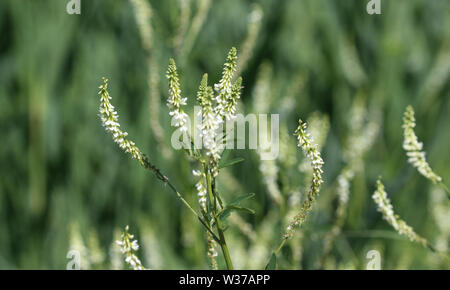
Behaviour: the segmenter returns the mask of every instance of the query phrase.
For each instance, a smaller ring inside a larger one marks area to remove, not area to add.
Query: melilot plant
[[[237,211],[253,214],[254,211],[241,205],[242,202],[253,197],[253,193],[242,195],[227,203],[217,190],[217,179],[221,168],[233,165],[244,159],[228,160],[224,157],[225,148],[224,143],[226,139],[231,137],[224,130],[225,123],[236,118],[236,106],[241,94],[242,78],[235,76],[237,56],[237,50],[233,47],[229,52],[225,63],[220,81],[212,86],[208,84],[208,74],[203,74],[197,93],[197,100],[202,109],[199,113],[202,121],[199,127],[203,147],[195,148],[188,126],[188,115],[183,109],[187,103],[187,98],[182,96],[176,64],[174,60],[170,58],[167,73],[169,92],[167,103],[172,121],[172,125],[182,132],[186,154],[197,162],[198,167],[193,170],[193,174],[198,180],[196,187],[198,194],[198,210],[187,201],[171,182],[128,137],[128,134],[120,129],[118,115],[110,101],[111,97],[108,92],[108,80],[104,78],[99,92],[100,98],[100,117],[103,125],[123,151],[139,162],[144,168],[153,172],[158,179],[168,185],[189,211],[193,213],[205,229],[208,248],[208,256],[212,270],[217,268],[216,253],[216,245],[218,244],[222,252],[227,269],[234,269],[224,232],[226,220],[232,211]],[[298,140],[298,146],[302,148],[305,154],[310,160],[313,170],[313,178],[307,198],[304,202],[300,212],[287,228],[281,244],[276,253],[278,253],[286,242],[294,233],[295,227],[301,225],[305,220],[312,207],[322,182],[322,169],[323,161],[310,135],[306,130],[306,124],[300,120],[295,135]],[[122,250],[127,256],[127,261],[134,269],[143,267],[133,252],[137,249],[136,242],[132,242],[127,228],[120,242]],[[268,268],[274,268],[273,256]]]
[[[403,117],[403,121],[404,137],[403,148],[406,152],[408,158],[408,162],[414,166],[418,171],[421,174],[426,178],[431,181],[435,184],[439,184],[450,196],[450,192],[447,186],[442,182],[442,177],[438,175],[434,172],[429,164],[426,160],[426,154],[423,150],[423,143],[418,141],[418,138],[415,133],[414,130],[416,123],[412,106],[408,106],[405,112]]]

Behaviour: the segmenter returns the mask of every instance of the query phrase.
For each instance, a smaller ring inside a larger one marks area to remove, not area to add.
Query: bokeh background
[[[102,127],[98,115],[99,98],[97,92],[103,76],[110,79],[110,91],[122,125],[136,143],[185,195],[190,202],[197,205],[196,181],[190,172],[197,167],[180,152],[170,148],[171,127],[166,105],[167,87],[165,73],[170,56],[177,61],[184,95],[188,97],[189,109],[195,104],[196,89],[205,71],[215,83],[219,79],[227,51],[234,45],[242,58],[238,68],[244,80],[241,112],[280,113],[283,140],[279,159],[274,162],[262,163],[256,151],[236,150],[231,155],[244,157],[246,161],[221,172],[217,186],[226,200],[251,191],[257,195],[245,204],[256,210],[256,215],[232,214],[226,234],[235,268],[263,269],[291,217],[299,207],[307,189],[308,173],[302,153],[296,149],[293,134],[299,118],[329,119],[329,130],[322,148],[325,184],[308,221],[283,251],[278,259],[279,269],[366,269],[367,251],[379,250],[383,269],[450,269],[448,261],[396,234],[382,218],[371,198],[377,178],[381,175],[396,212],[440,250],[447,251],[450,237],[449,203],[443,191],[420,175],[408,163],[402,147],[402,115],[407,105],[415,107],[417,122],[416,133],[423,142],[430,166],[450,184],[449,80],[450,64],[450,2],[446,0],[382,0],[382,15],[368,15],[364,0],[268,0],[254,1],[232,0],[144,0],[152,10],[146,15],[145,5],[135,9],[131,1],[82,0],[82,15],[67,15],[66,0],[1,0],[0,8],[0,269],[66,269],[68,250],[75,249],[82,253],[81,267],[85,269],[115,269],[126,268],[114,242],[127,224],[141,244],[139,255],[145,266],[154,269],[208,269],[205,234],[198,222],[182,205],[170,190],[121,151]],[[336,220],[338,176],[348,164],[353,132],[367,132],[362,124],[371,124],[376,133],[371,144],[364,144],[365,136],[357,140],[367,149],[350,184],[350,195],[341,230],[324,258],[324,242]],[[224,267],[219,253],[219,266]]]

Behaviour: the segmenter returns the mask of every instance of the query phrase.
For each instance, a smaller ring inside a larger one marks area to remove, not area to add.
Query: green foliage
[[[277,259],[275,253],[273,253],[270,258],[269,263],[266,265],[265,270],[275,270],[276,268]]]
[[[243,207],[239,204],[243,201],[254,197],[255,195],[254,193],[250,193],[239,197],[227,204],[225,206],[222,211],[221,210],[218,214],[220,219],[224,221],[225,221],[228,216],[234,211],[239,211],[251,214],[255,214],[255,211],[249,208]]]
[[[219,163],[219,169],[224,168],[235,165],[244,161],[245,161],[245,159],[241,157],[240,157],[229,160],[224,160],[222,159]]]
[[[337,178],[354,158],[345,154],[354,129],[358,136],[365,136],[363,130],[349,126],[349,109],[357,97],[364,100],[363,124],[377,123],[381,129],[370,150],[366,152],[349,183],[350,194],[340,229],[323,264],[326,269],[365,269],[367,251],[380,250],[383,269],[450,269],[450,263],[426,249],[399,237],[382,218],[371,198],[381,173],[396,213],[440,251],[448,251],[450,236],[447,216],[449,205],[441,188],[422,177],[409,165],[402,147],[402,115],[406,106],[414,106],[417,125],[414,130],[424,145],[427,161],[445,182],[449,180],[450,114],[449,72],[450,2],[446,0],[409,0],[383,1],[382,15],[367,15],[364,0],[249,1],[229,0],[193,0],[182,8],[177,0],[142,0],[151,5],[151,12],[143,16],[151,23],[151,37],[147,40],[136,22],[134,5],[129,1],[82,1],[82,15],[66,15],[66,0],[2,0],[0,4],[0,129],[2,133],[0,155],[0,269],[66,269],[68,251],[73,247],[82,248],[90,268],[123,268],[115,240],[120,239],[120,230],[129,225],[140,244],[139,256],[146,267],[153,269],[208,269],[207,252],[209,248],[204,229],[167,186],[123,153],[101,126],[98,117],[97,87],[102,76],[108,77],[115,107],[120,114],[121,125],[161,171],[168,175],[190,204],[196,204],[198,199],[190,161],[170,147],[171,128],[166,101],[168,97],[167,82],[164,78],[169,59],[173,57],[177,62],[183,97],[189,97],[184,111],[192,116],[195,95],[203,73],[209,72],[209,83],[218,83],[222,76],[216,73],[230,47],[236,46],[238,58],[248,44],[254,42],[246,64],[236,64],[236,70],[244,77],[236,106],[245,113],[262,112],[280,114],[281,132],[286,132],[279,158],[272,166],[276,171],[261,170],[259,155],[251,150],[237,150],[229,160],[246,160],[221,169],[216,186],[224,201],[233,200],[241,193],[254,192],[251,203],[254,215],[238,212],[228,215],[227,241],[236,269],[261,268],[270,260],[277,269],[316,269],[323,250],[323,241],[334,224],[337,207]],[[310,215],[302,227],[274,258],[272,253],[290,220],[300,210],[312,171],[297,169],[304,159],[291,134],[299,118],[306,119],[317,112],[329,119],[329,133],[320,151],[324,160],[323,184]],[[255,2],[260,10],[259,29],[249,29]],[[255,40],[247,41],[251,31],[258,31]],[[265,183],[268,171],[272,180],[270,189]],[[70,229],[77,223],[78,233]],[[219,268],[226,267],[219,258]]]

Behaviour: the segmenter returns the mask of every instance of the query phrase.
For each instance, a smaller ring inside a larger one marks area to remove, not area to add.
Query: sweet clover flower
[[[99,88],[100,102],[99,115],[101,119],[102,124],[106,130],[112,134],[114,142],[118,144],[122,150],[131,155],[134,159],[138,160],[142,164],[143,164],[145,157],[137,147],[133,141],[127,139],[128,133],[120,129],[120,125],[118,121],[118,115],[113,106],[110,102],[111,98],[107,90],[108,84],[108,79],[103,78],[103,84]]]
[[[208,251],[207,255],[210,262],[211,269],[215,270],[219,269],[218,268],[216,257],[218,256],[218,254],[216,250],[217,244],[210,233],[208,231],[207,234]]]
[[[212,157],[213,159],[218,160],[220,159],[220,151],[221,149],[216,139],[218,134],[218,131],[220,126],[221,120],[218,116],[214,111],[213,104],[213,100],[214,96],[213,89],[207,85],[208,75],[204,74],[200,85],[198,91],[197,96],[197,100],[200,105],[202,109],[199,113],[202,117],[202,121],[199,127],[200,131],[200,135],[203,139],[203,144],[207,151],[207,155]]]
[[[221,80],[214,87],[208,86],[208,78],[207,73],[203,75],[197,94],[197,100],[202,109],[199,113],[202,118],[199,128],[203,146],[206,150],[206,154],[209,158],[209,170],[214,178],[218,175],[218,164],[224,147],[223,140],[223,124],[227,121],[236,118],[236,107],[241,94],[242,80],[240,77],[233,83],[234,74],[236,70],[237,50],[233,47],[228,54],[224,67]],[[187,114],[180,108],[186,104],[187,99],[181,97],[181,92],[175,61],[171,58],[167,74],[169,81],[169,94],[168,105],[170,109],[170,114],[174,119],[173,123],[183,131],[187,131]]]
[[[414,127],[416,126],[413,107],[408,106],[404,114],[403,119],[404,138],[403,147],[407,154],[408,158],[408,162],[412,164],[421,174],[434,183],[438,183],[442,181],[442,178],[435,173],[433,171],[430,166],[427,162],[425,157],[425,153],[426,152],[422,151],[423,147],[423,143],[418,141],[418,139],[414,131]]]
[[[131,266],[134,270],[143,270],[145,269],[142,265],[141,261],[139,259],[135,254],[136,251],[138,251],[139,247],[137,240],[133,240],[134,236],[134,235],[128,233],[129,228],[128,224],[125,228],[125,232],[122,233],[121,238],[121,239],[116,241],[116,244],[120,246],[120,250],[125,256],[125,262]]]
[[[372,197],[375,202],[378,206],[378,211],[382,213],[383,217],[399,234],[407,237],[410,241],[418,243],[425,247],[429,247],[427,240],[421,237],[414,232],[413,228],[407,225],[405,221],[401,220],[399,216],[394,213],[393,207],[388,197],[383,184],[380,178],[377,181],[377,188],[375,192]]]
[[[233,47],[230,51],[225,62],[221,80],[216,84],[214,86],[215,91],[219,94],[215,97],[217,104],[215,108],[215,112],[224,120],[229,120],[234,118],[235,102],[236,94],[233,95],[234,87],[232,83],[233,75],[236,70],[237,52],[236,48]]]
[[[309,192],[307,198],[303,203],[302,207],[299,214],[295,216],[293,220],[287,228],[287,230],[284,236],[285,239],[293,236],[296,227],[301,225],[306,220],[307,216],[311,210],[316,197],[319,193],[320,186],[323,182],[322,175],[322,167],[324,163],[321,157],[320,153],[317,149],[317,145],[313,144],[312,138],[310,134],[306,132],[307,126],[302,120],[299,120],[299,125],[295,133],[298,141],[298,145],[309,159],[313,170],[313,177]]]
[[[173,125],[177,127],[182,131],[187,131],[187,123],[188,115],[183,111],[182,106],[186,105],[187,98],[183,98],[181,95],[181,91],[179,81],[176,65],[174,60],[170,58],[167,74],[167,78],[169,81],[169,97],[167,102],[167,106],[169,107],[170,112],[168,113],[172,116],[173,120]]]
[[[206,195],[207,197],[207,191],[203,181],[205,177],[205,174],[202,172],[198,170],[193,170],[193,175],[197,177],[200,177],[199,181],[197,182],[195,186],[197,190],[197,195],[199,199],[200,208],[201,208],[203,212],[206,212],[207,211],[207,207],[206,206],[207,200]]]

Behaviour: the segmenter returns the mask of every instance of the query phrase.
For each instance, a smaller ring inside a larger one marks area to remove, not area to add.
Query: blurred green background
[[[408,163],[402,147],[402,114],[409,103],[415,108],[417,122],[416,133],[423,142],[430,165],[449,184],[450,110],[450,2],[446,0],[382,0],[382,15],[368,15],[364,0],[268,0],[254,1],[232,0],[149,0],[152,10],[148,23],[141,23],[142,35],[136,21],[136,11],[130,1],[81,0],[81,15],[66,14],[66,0],[1,0],[0,9],[0,269],[66,269],[68,250],[77,248],[82,254],[82,269],[118,269],[124,267],[114,241],[127,224],[141,244],[139,255],[145,266],[154,269],[208,269],[204,230],[169,189],[120,150],[101,126],[98,116],[99,99],[97,92],[103,76],[110,79],[110,91],[122,125],[136,143],[193,204],[197,203],[193,166],[183,153],[170,148],[171,127],[166,104],[167,86],[165,75],[169,57],[174,57],[178,64],[183,92],[191,109],[202,74],[208,72],[212,81],[217,82],[228,50],[233,46],[248,59],[239,66],[244,80],[241,112],[252,113],[262,108],[268,113],[279,113],[282,127],[290,134],[275,165],[278,169],[271,183],[281,192],[277,200],[270,194],[258,154],[254,151],[239,150],[231,154],[246,158],[245,162],[221,172],[217,185],[227,201],[250,191],[257,195],[248,205],[256,210],[256,215],[233,216],[226,234],[235,267],[262,269],[279,243],[292,211],[299,209],[298,201],[304,198],[307,177],[297,166],[304,160],[292,134],[299,118],[307,119],[316,111],[329,116],[330,130],[322,150],[325,183],[309,220],[279,256],[279,269],[366,269],[366,253],[373,249],[380,251],[383,269],[450,269],[448,261],[399,236],[382,218],[371,198],[377,177],[381,175],[396,212],[419,233],[443,251],[447,251],[450,238],[449,204],[441,190],[416,172]],[[324,238],[336,220],[336,178],[346,164],[344,150],[351,131],[351,108],[359,99],[367,111],[363,116],[379,125],[379,132],[351,183],[349,203],[342,231],[335,239],[323,265],[321,259]],[[219,253],[219,266],[224,267]]]

